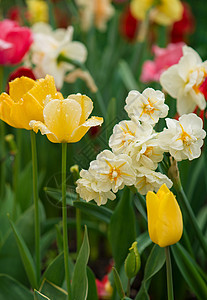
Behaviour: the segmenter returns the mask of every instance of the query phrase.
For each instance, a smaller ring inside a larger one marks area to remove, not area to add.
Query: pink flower
[[[111,299],[112,294],[113,290],[111,286],[110,282],[108,278],[108,275],[105,275],[102,280],[103,281],[101,281],[97,279],[96,278],[96,283],[98,295],[99,300],[104,300]]]
[[[162,72],[169,68],[171,66],[178,63],[183,54],[182,49],[182,48],[185,44],[181,42],[179,43],[174,44],[170,44],[165,48],[161,48],[157,46],[153,46],[152,50],[155,55],[155,57],[154,61],[149,61],[149,60],[144,63],[142,69],[142,73],[140,79],[142,82],[159,81],[160,76]]]
[[[29,49],[31,45],[33,40],[32,35],[32,33],[29,28],[25,27],[20,27],[16,22],[11,20],[6,19],[0,22],[0,64],[5,65],[10,65],[20,63],[22,59]]]

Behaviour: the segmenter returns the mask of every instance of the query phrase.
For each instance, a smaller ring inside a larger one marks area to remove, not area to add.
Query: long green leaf
[[[113,272],[114,280],[118,294],[119,294],[119,296],[121,299],[125,297],[125,295],[122,284],[121,280],[117,271],[115,267],[112,268]]]
[[[98,219],[107,223],[108,224],[110,223],[110,219],[113,213],[110,209],[104,207],[98,206],[94,204],[80,201],[75,201],[73,202],[75,207],[80,209],[82,211],[97,218]]]
[[[4,274],[0,274],[0,299],[5,300],[33,300],[33,295],[29,289],[27,289],[21,284],[10,276]]]
[[[139,89],[136,79],[135,79],[129,66],[126,61],[122,60],[121,60],[119,64],[119,71],[121,75],[123,82],[125,86],[128,91],[136,89],[136,90],[140,90]]]
[[[49,298],[38,291],[36,290],[34,290],[34,300],[51,300]]]
[[[85,230],[83,242],[80,250],[78,255],[74,270],[72,281],[72,298],[78,300],[78,299],[82,300],[87,299],[88,289],[87,267],[87,265],[90,251],[88,237],[87,231],[87,227],[85,227]],[[80,289],[80,285],[81,283],[81,287]]]
[[[196,295],[200,300],[207,299],[207,287],[206,283],[201,276],[196,266],[196,264],[192,259],[192,258],[182,246],[181,244],[177,243],[177,244],[172,246],[172,252],[175,259],[177,265],[180,271],[189,287]]]
[[[29,250],[21,235],[18,231],[16,227],[13,222],[9,219],[13,232],[15,236],[16,240],[19,250],[24,267],[31,285],[33,289],[36,288],[37,288],[36,276],[35,267],[33,260],[33,259]]]
[[[148,300],[149,298],[148,291],[147,293],[150,283],[151,279],[163,266],[165,262],[165,255],[164,248],[160,248],[159,246],[155,245],[154,245],[148,258],[146,263],[144,273],[144,277],[142,282],[141,287],[135,299],[136,300]]]
[[[151,245],[152,242],[149,236],[148,232],[145,232],[143,233],[136,239],[137,243],[138,251],[140,255],[141,255],[144,250],[150,245]]]
[[[88,267],[87,268],[88,285],[88,291],[87,300],[92,300],[90,299],[97,300],[98,300],[97,288],[95,279],[96,279],[94,274],[90,268]]]
[[[45,280],[42,285],[41,287],[41,291],[40,291],[43,295],[47,296],[50,300],[67,300],[67,292],[63,289],[60,287],[46,280]]]
[[[131,194],[129,189],[125,187],[122,197],[119,202],[111,218],[111,221],[109,225],[109,240],[111,245],[113,256],[115,261],[116,269],[119,271],[128,253],[128,250],[133,242],[135,241],[136,234],[135,233],[135,216],[132,204]]]

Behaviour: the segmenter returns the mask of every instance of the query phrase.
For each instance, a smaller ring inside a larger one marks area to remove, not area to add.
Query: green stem
[[[40,271],[41,273],[40,264],[40,228],[39,209],[38,190],[38,184],[37,186],[38,178],[37,180],[38,175],[37,168],[37,159],[36,140],[36,136],[35,132],[31,131],[31,143],[32,155],[33,175],[33,195],[35,211],[35,245],[36,265],[36,269],[37,283],[39,286],[40,276]]]
[[[6,174],[5,165],[6,148],[5,145],[5,123],[2,121],[0,121],[0,137],[1,149],[0,166],[1,173],[0,190],[0,196],[3,198],[5,191],[5,172]],[[4,71],[4,67],[2,66],[0,66],[0,94],[3,90],[4,84],[4,77],[3,79]]]
[[[170,255],[170,251],[169,247],[165,247],[166,262],[167,276],[167,284],[168,296],[168,300],[173,300],[174,298],[173,288],[172,271]]]
[[[81,212],[79,208],[76,208],[76,229],[77,245],[77,253],[78,255],[81,245]]]
[[[62,143],[62,212],[63,232],[63,242],[64,254],[65,274],[67,287],[68,295],[68,300],[71,300],[72,298],[71,291],[71,287],[69,269],[69,251],[68,242],[67,223],[67,215],[66,196],[66,169],[67,149],[67,143]]]

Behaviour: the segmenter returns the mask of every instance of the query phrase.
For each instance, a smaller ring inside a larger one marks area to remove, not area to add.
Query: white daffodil
[[[109,145],[112,150],[115,154],[129,154],[132,149],[134,144],[137,142],[145,140],[151,135],[153,131],[153,127],[149,124],[144,123],[142,124],[138,121],[134,119],[133,120],[127,121],[125,120],[114,126],[113,130],[113,134],[111,136],[109,140]]]
[[[97,180],[90,172],[90,171],[85,170],[81,170],[80,175],[81,178],[77,180],[76,185],[77,183],[76,191],[80,196],[83,199],[87,202],[94,200],[99,206],[102,205],[106,204],[107,200],[114,200],[116,197],[114,193],[109,190],[110,191],[103,192],[105,191],[100,191],[97,186]]]
[[[53,31],[49,24],[43,23],[37,23],[32,27],[34,40],[31,50],[31,63],[35,65],[34,72],[37,78],[43,77],[47,74],[51,75],[54,77],[58,90],[62,87],[66,73],[75,69],[74,65],[64,61],[59,62],[58,59],[59,55],[61,54],[70,59],[83,63],[86,61],[87,53],[87,49],[81,42],[73,41],[72,42],[73,28],[71,25],[66,29],[57,29]],[[27,58],[26,64],[30,63]]]
[[[177,99],[177,112],[181,115],[193,112],[197,106],[202,110],[204,110],[206,106],[205,96],[200,92],[199,88],[204,81],[207,76],[207,61],[203,62],[197,52],[187,46],[183,46],[183,55],[180,60],[178,64],[172,66],[162,73],[160,78],[160,82],[162,86],[172,97]]]
[[[91,162],[89,170],[96,177],[98,184],[98,189],[103,191],[107,191],[111,189],[115,194],[119,189],[123,189],[124,185],[130,186],[134,184],[135,180],[135,171],[133,170],[131,158],[127,155],[123,154],[117,155],[108,150],[105,150],[98,155],[96,160]]]
[[[155,125],[159,120],[159,118],[163,118],[167,116],[169,107],[165,104],[164,103],[165,99],[164,95],[161,91],[152,89],[153,88],[148,88],[144,90],[142,94],[137,91],[134,90],[130,91],[126,99],[126,103],[125,107],[124,107],[128,114],[130,118],[135,117],[142,122],[146,122],[150,124]]]
[[[180,160],[187,159],[192,160],[199,157],[201,153],[201,148],[203,144],[203,140],[206,136],[206,132],[202,129],[203,125],[202,119],[193,113],[189,113],[191,114],[181,116],[178,121],[176,120],[167,118],[166,121],[168,129],[164,129],[164,131],[159,134],[159,141],[160,145],[164,150],[169,152],[177,161],[182,161]]]
[[[136,179],[135,186],[140,194],[145,195],[146,195],[148,191],[153,191],[157,192],[160,187],[165,183],[168,188],[171,188],[173,184],[171,180],[165,175],[159,172],[156,172],[152,170],[148,169],[144,167],[142,167],[137,170],[138,172]]]
[[[157,133],[155,133],[150,136],[144,141],[137,143],[133,144],[132,150],[130,155],[131,159],[132,157],[133,167],[137,169],[137,168],[144,167],[148,169],[155,170],[157,167],[157,163],[163,160],[163,154],[164,150],[159,146],[159,141],[157,138]]]

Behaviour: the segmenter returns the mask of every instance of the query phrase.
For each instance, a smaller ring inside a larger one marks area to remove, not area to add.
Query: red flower
[[[137,33],[138,23],[137,19],[134,18],[131,13],[129,6],[126,6],[126,8],[123,13],[120,20],[120,30],[123,36],[129,40],[132,41],[136,38]]]
[[[12,72],[9,76],[7,86],[7,92],[9,95],[9,85],[8,83],[13,80],[19,77],[23,76],[28,77],[34,80],[36,80],[36,78],[32,70],[26,67],[20,67],[18,68]]]
[[[25,27],[20,27],[16,22],[6,19],[0,22],[0,64],[5,65],[15,64],[20,63],[24,56],[27,52],[29,49],[31,45],[33,40],[32,35],[32,33],[29,28]]]
[[[184,2],[182,3],[183,7],[183,13],[182,18],[181,20],[174,23],[172,28],[171,35],[171,42],[174,43],[182,41],[185,41],[185,36],[188,34],[194,33],[193,32],[195,28],[195,20],[190,7],[187,3]]]

